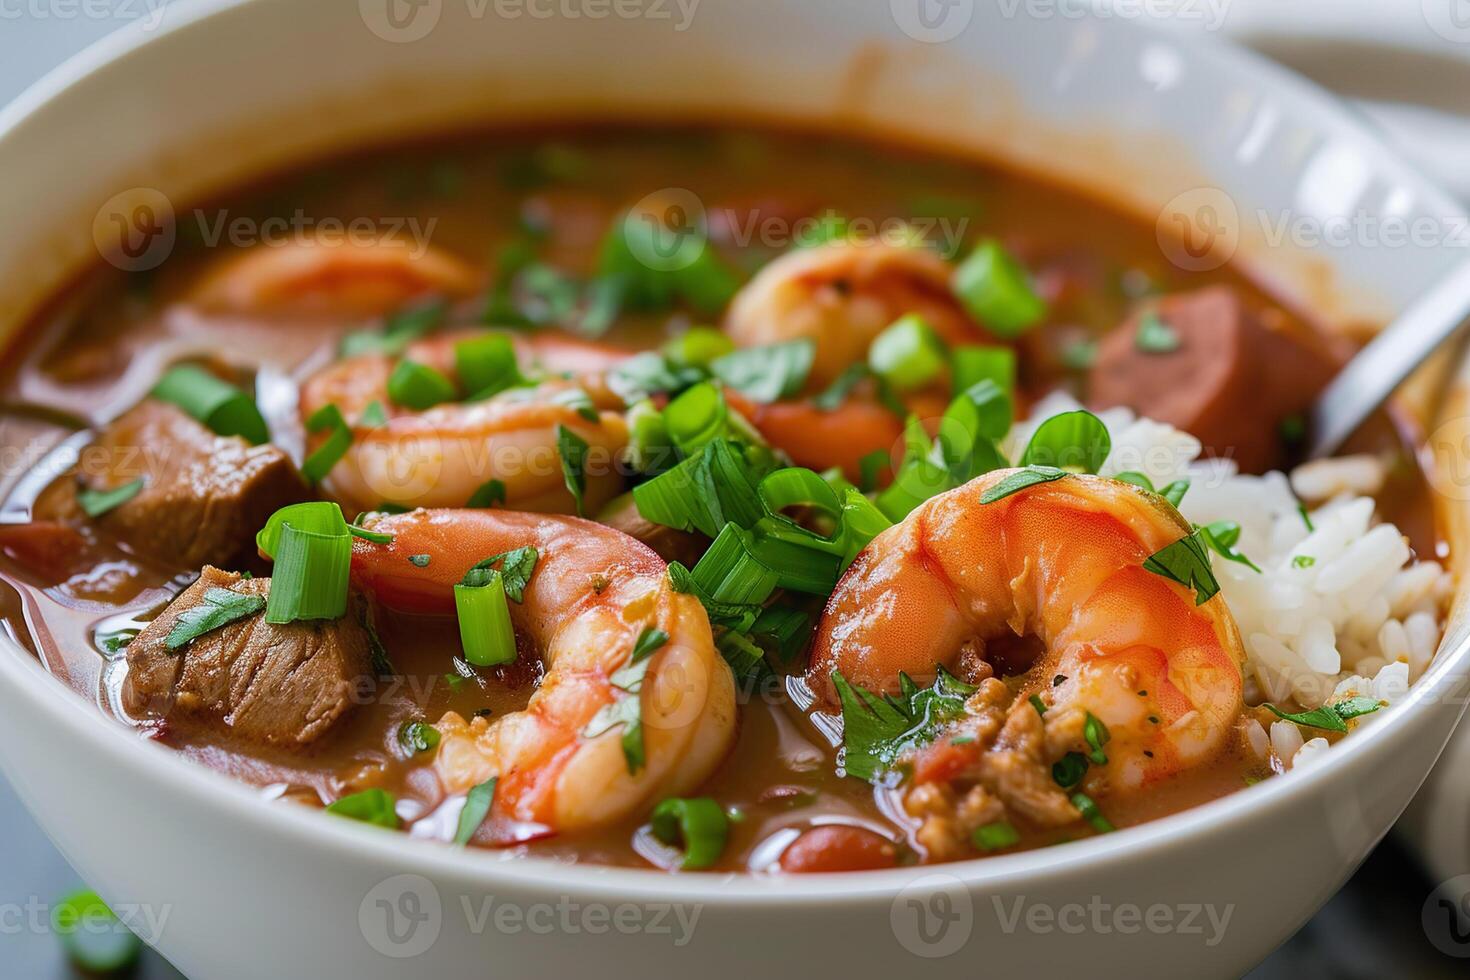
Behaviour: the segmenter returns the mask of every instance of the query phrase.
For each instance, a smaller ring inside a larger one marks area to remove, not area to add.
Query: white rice
[[[1242,475],[1229,460],[1200,459],[1201,443],[1188,434],[1120,408],[1097,413],[1111,434],[1113,448],[1100,473],[1143,472],[1158,488],[1185,476],[1192,481],[1180,507],[1184,518],[1201,525],[1223,520],[1239,522],[1242,532],[1236,548],[1260,567],[1261,572],[1211,553],[1213,569],[1244,640],[1247,655],[1246,698],[1252,704],[1293,700],[1306,710],[1359,695],[1393,705],[1430,666],[1443,633],[1445,611],[1454,587],[1453,577],[1435,560],[1414,560],[1406,540],[1394,525],[1376,521],[1373,495],[1382,489],[1388,472],[1384,460],[1367,454],[1307,463],[1290,474]],[[1320,759],[1330,746],[1325,738],[1306,739],[1297,724],[1276,720],[1267,732],[1252,719],[1243,725],[1244,744],[1283,770]],[[1004,443],[1009,458],[1017,458],[1037,425],[1053,415],[1083,407],[1065,393],[1054,393],[1036,404],[1029,419],[1015,425]],[[1351,729],[1376,721],[1382,710],[1348,721]],[[1311,528],[1300,508],[1305,501]]]

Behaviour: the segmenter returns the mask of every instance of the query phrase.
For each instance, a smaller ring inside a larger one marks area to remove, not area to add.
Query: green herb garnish
[[[179,650],[197,637],[259,612],[266,607],[266,599],[257,595],[245,595],[225,588],[213,587],[204,592],[201,604],[190,608],[180,614],[165,641],[165,648],[171,651]]]
[[[900,694],[878,696],[849,684],[840,673],[834,672],[832,678],[841,702],[844,727],[842,764],[846,775],[872,781],[893,766],[904,751],[932,742],[943,726],[965,714],[965,700],[976,690],[941,667],[931,688],[921,689],[904,673],[900,674]]]

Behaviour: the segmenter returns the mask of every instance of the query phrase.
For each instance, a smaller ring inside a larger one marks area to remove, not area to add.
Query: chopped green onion
[[[487,398],[522,383],[523,379],[518,367],[514,345],[508,336],[498,333],[491,333],[457,342],[454,347],[455,370],[463,389],[471,394],[471,398],[477,400]]]
[[[635,487],[634,500],[641,516],[651,522],[687,531],[696,530],[712,538],[729,522],[745,527],[751,527],[763,514],[755,481],[764,473],[735,442],[720,439],[707,443],[700,452],[668,471]]]
[[[845,571],[875,537],[892,526],[893,522],[868,498],[855,490],[847,490],[843,499],[842,536],[844,550],[839,571]]]
[[[765,658],[765,651],[748,636],[733,629],[724,629],[715,644],[730,668],[738,684],[743,684],[748,681],[762,679],[771,673]]]
[[[498,777],[492,777],[486,781],[475,786],[469,791],[458,819],[454,843],[462,846],[467,845],[490,812],[493,803]]]
[[[585,516],[584,499],[587,483],[586,464],[590,446],[587,441],[565,425],[559,424],[556,427],[556,443],[565,486],[573,497],[576,513],[579,517]]]
[[[735,351],[734,342],[722,331],[707,327],[693,327],[664,344],[662,354],[678,367],[708,369],[713,362]]]
[[[710,867],[716,863],[724,850],[728,836],[729,822],[724,810],[712,799],[704,797],[695,799],[673,798],[664,800],[653,811],[650,822],[651,834],[665,845],[684,848],[684,856],[680,866],[684,870],[695,870]]]
[[[284,624],[302,620],[336,619],[346,613],[352,548],[350,534],[324,534],[298,529],[290,523],[282,523],[275,551],[275,563],[266,610],[266,622],[273,624]]]
[[[326,812],[359,821],[390,829],[399,829],[400,823],[395,808],[395,802],[393,796],[381,788],[373,788],[340,798],[325,808]]]
[[[1034,292],[1023,269],[996,241],[988,240],[978,245],[971,255],[954,271],[951,288],[970,313],[994,334],[1007,338],[1018,336],[1041,320],[1046,314],[1046,305]]]
[[[506,500],[506,488],[504,483],[497,479],[491,479],[479,487],[471,496],[465,505],[466,508],[477,509],[489,509],[499,504],[503,505]]]
[[[1089,767],[1087,757],[1078,752],[1069,752],[1052,765],[1052,773],[1054,781],[1063,789],[1069,789],[1079,784],[1085,776]]]
[[[1046,419],[1034,432],[1020,460],[1021,466],[1038,465],[1079,470],[1093,475],[1098,472],[1111,451],[1111,437],[1105,425],[1093,414],[1083,409],[1059,414]]]
[[[835,521],[841,518],[841,504],[832,486],[818,474],[809,469],[797,467],[787,467],[772,472],[764,477],[758,487],[758,495],[767,512],[773,515],[781,515],[788,507],[809,507],[815,509]]]
[[[431,561],[431,555],[427,554],[418,554],[409,556],[408,560],[417,567],[422,568],[428,567]]]
[[[308,433],[316,433],[325,429],[331,430],[327,438],[318,449],[306,457],[302,465],[302,473],[309,483],[315,484],[321,481],[346,454],[352,445],[353,434],[339,408],[334,404],[327,404],[312,414],[305,423]]]
[[[757,402],[769,403],[793,396],[804,386],[815,356],[815,343],[807,338],[773,345],[742,349],[716,359],[709,366],[712,373],[723,382]]]
[[[692,571],[694,583],[701,592],[721,603],[762,604],[778,586],[780,574],[753,555],[753,544],[748,533],[732,522],[724,527]]]
[[[763,609],[750,628],[749,633],[751,637],[760,639],[773,647],[785,662],[791,663],[804,651],[810,640],[815,624],[812,615],[800,609],[791,608],[778,603]]]
[[[439,745],[441,738],[440,732],[433,726],[421,721],[410,721],[400,726],[398,734],[398,741],[404,748],[412,754],[430,752]]]
[[[1047,711],[1047,707],[1038,694],[1033,694],[1027,699],[1039,716],[1044,716]]]
[[[859,462],[859,479],[860,489],[865,492],[871,491],[877,488],[880,478],[885,470],[890,470],[892,465],[890,452],[879,449],[864,455]]]
[[[958,392],[965,391],[980,381],[989,380],[1002,390],[1008,398],[1013,398],[1016,384],[1016,355],[1013,349],[1005,347],[966,345],[953,348],[950,355],[952,390]]]
[[[382,544],[391,543],[396,536],[390,533],[377,532],[356,523],[351,523],[346,526],[352,536],[371,543]]]
[[[511,621],[504,582],[500,572],[484,568],[475,580],[484,584],[457,584],[454,588],[455,607],[465,660],[476,666],[495,666],[515,661],[517,654],[515,636]]]
[[[142,490],[146,483],[142,477],[108,490],[97,490],[89,488],[80,489],[77,493],[77,501],[85,513],[92,518],[100,517],[130,500]]]
[[[990,504],[1021,491],[1040,484],[1054,481],[1069,475],[1066,471],[1052,467],[1038,466],[1030,466],[1008,475],[984,491],[980,499],[981,505]]]
[[[1135,333],[1135,346],[1141,352],[1153,354],[1166,354],[1179,350],[1180,340],[1176,332],[1155,313],[1150,311],[1142,315]]]
[[[142,941],[126,927],[94,891],[83,889],[68,894],[51,908],[51,925],[69,959],[82,970],[92,974],[119,973],[136,963],[142,948]]]
[[[1009,822],[1000,821],[977,827],[972,834],[972,841],[978,849],[988,852],[1004,849],[1013,846],[1021,840],[1020,832]]]
[[[256,446],[270,439],[268,427],[253,398],[244,391],[196,365],[180,364],[170,369],[151,391],[152,397],[175,405],[220,436],[240,436]]]
[[[895,391],[904,392],[923,387],[933,381],[944,368],[946,356],[945,346],[935,331],[919,314],[907,314],[888,327],[873,340],[868,352],[868,366],[874,374],[881,378]]]
[[[1291,564],[1293,568],[1302,569],[1310,568],[1315,565],[1316,561],[1315,557],[1308,555],[1298,555],[1293,557]]]
[[[1195,605],[1201,605],[1219,592],[1219,584],[1213,573],[1200,532],[1196,530],[1187,536],[1161,549],[1144,561],[1142,568],[1195,590]]]
[[[1088,758],[1093,764],[1104,765],[1108,763],[1108,758],[1102,747],[1110,740],[1110,733],[1105,724],[1090,712],[1087,712],[1084,726],[1084,738],[1091,750],[1088,754]]]
[[[345,535],[349,533],[348,526],[337,503],[322,501],[314,501],[289,505],[274,512],[256,536],[257,549],[267,558],[275,558],[283,527],[288,523],[297,529],[324,535]]]
[[[387,389],[390,399],[395,403],[419,412],[458,398],[458,391],[453,382],[442,373],[432,367],[405,359],[396,364],[388,380]]]
[[[686,455],[691,455],[726,431],[728,411],[723,395],[717,387],[709,383],[701,383],[688,389],[669,403],[662,415],[673,443]]]
[[[634,404],[626,416],[629,433],[628,460],[631,466],[639,472],[656,475],[665,471],[672,466],[677,457],[663,414],[650,399],[645,398]]]
[[[179,615],[165,641],[165,648],[171,651],[178,650],[200,636],[258,612],[266,606],[266,599],[257,595],[245,595],[225,588],[215,587],[205,591],[201,604],[188,609]]]
[[[985,379],[976,383],[953,399],[942,417],[937,435],[941,456],[956,485],[962,484],[982,474],[1005,466],[1006,462],[996,447],[996,442],[1005,436],[1012,424],[1012,404],[1006,393],[991,380]]]
[[[1070,798],[1073,806],[1078,809],[1084,819],[1099,833],[1109,833],[1116,829],[1103,815],[1095,802],[1087,794],[1077,793]]]

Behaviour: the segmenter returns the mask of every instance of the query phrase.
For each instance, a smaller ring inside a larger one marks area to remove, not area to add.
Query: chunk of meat
[[[244,595],[267,597],[270,579],[247,578],[206,565],[199,578],[128,645],[124,706],[135,717],[162,718],[179,725],[200,725],[257,742],[286,747],[307,745],[320,737],[373,687],[372,642],[353,607],[341,619],[276,625],[265,622],[263,610],[200,635],[178,650],[169,650],[165,641],[183,613],[205,603],[205,592],[218,587]]]
[[[144,487],[134,496],[96,519],[97,526],[122,540],[140,554],[172,565],[193,568],[208,564],[227,565],[253,549],[253,536],[277,508],[308,498],[308,490],[288,454],[273,445],[252,446],[240,437],[220,437],[173,405],[148,399],[114,421],[81,456],[76,480],[59,480],[37,504],[37,516],[79,525],[87,520],[75,497],[79,489],[112,490],[142,478]]]
[[[1245,472],[1260,472],[1281,464],[1286,447],[1280,432],[1284,421],[1305,411],[1336,371],[1336,358],[1321,339],[1247,309],[1235,289],[1218,286],[1169,296],[1137,312],[1102,341],[1089,381],[1090,404],[1099,408],[1122,405],[1196,435],[1214,455],[1235,459]],[[1139,329],[1151,315],[1158,317],[1177,341],[1175,350],[1150,349],[1147,340],[1140,346]]]

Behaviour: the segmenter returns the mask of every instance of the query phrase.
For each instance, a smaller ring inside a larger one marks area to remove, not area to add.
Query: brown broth
[[[1156,245],[1154,229],[1099,204],[1011,172],[975,163],[821,134],[739,129],[587,128],[488,133],[397,147],[320,163],[179,215],[179,248],[156,273],[128,275],[101,267],[68,290],[19,337],[0,383],[0,446],[17,461],[0,474],[10,520],[24,519],[29,503],[22,478],[64,439],[142,398],[156,375],[136,368],[150,350],[212,351],[243,370],[269,370],[294,380],[325,360],[337,336],[358,323],[204,318],[170,305],[207,267],[236,249],[208,239],[235,218],[374,218],[431,228],[434,245],[490,266],[527,215],[549,227],[544,261],[578,274],[592,270],[601,236],[615,216],[646,193],[686,187],[706,203],[714,242],[729,262],[749,272],[786,249],[790,222],[828,211],[871,220],[930,218],[959,249],[984,236],[998,238],[1034,270],[1055,314],[1027,343],[1022,378],[1035,392],[1075,380],[1066,351],[1122,321],[1132,301],[1145,294],[1227,282],[1262,307],[1273,302],[1232,268],[1193,274],[1171,267]],[[495,717],[523,706],[536,681],[534,661],[454,686],[444,679],[460,650],[453,622],[384,616],[381,633],[403,677],[353,712],[321,743],[298,753],[237,744],[230,737],[144,725],[141,730],[195,759],[280,796],[315,806],[368,786],[385,786],[399,796],[415,834],[446,837],[440,788],[397,744],[397,728],[406,721],[489,710]],[[780,678],[743,698],[740,738],[731,756],[701,790],[738,814],[721,867],[767,871],[796,832],[824,822],[857,823],[904,842],[913,828],[881,790],[836,775],[835,751],[790,700]],[[121,659],[99,647],[97,630],[118,618],[152,615],[196,569],[152,567],[115,542],[96,540],[85,570],[51,582],[7,555],[0,557],[0,621],[60,678],[108,711],[115,710]],[[1108,812],[1117,826],[1137,823],[1231,792],[1261,772],[1229,756]],[[510,849],[572,860],[641,866],[659,862],[657,846],[632,821],[595,834],[539,840]],[[645,348],[689,325],[690,316],[675,314],[622,322],[609,339],[631,349]],[[1410,467],[1396,496],[1421,548],[1433,545],[1421,481]],[[1028,835],[1028,847],[1057,842],[1066,834]],[[277,418],[279,429],[300,438],[295,420]]]

